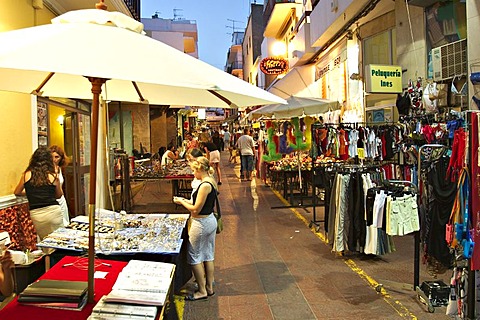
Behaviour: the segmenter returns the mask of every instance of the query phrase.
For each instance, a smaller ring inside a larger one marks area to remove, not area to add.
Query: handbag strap
[[[219,202],[216,190],[215,191],[215,195],[216,211],[219,218],[221,217],[221,211]]]

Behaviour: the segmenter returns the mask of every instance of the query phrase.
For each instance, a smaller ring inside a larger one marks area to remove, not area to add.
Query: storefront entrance
[[[90,104],[86,102],[66,99],[39,99],[39,102],[48,105],[49,122],[48,135],[48,146],[57,145],[64,149],[65,153],[69,160],[67,165],[63,172],[65,180],[64,185],[64,191],[67,201],[69,209],[70,217],[87,214],[90,158]]]

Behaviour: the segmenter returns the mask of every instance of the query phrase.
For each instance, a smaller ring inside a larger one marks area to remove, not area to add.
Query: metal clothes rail
[[[434,310],[434,306],[424,292],[420,288],[419,283],[420,247],[420,231],[416,231],[414,234],[414,275],[413,286],[405,283],[401,283],[397,282],[384,280],[375,287],[376,291],[380,292],[385,286],[411,290],[412,289],[416,292],[421,302],[427,305],[428,311],[433,314]],[[417,185],[411,181],[397,180],[385,180],[384,183],[394,186],[399,186],[403,185],[407,187],[412,189],[417,195],[417,201],[420,201],[420,195],[419,191],[420,179],[417,180]],[[422,147],[419,151],[419,162],[421,157],[420,156]]]

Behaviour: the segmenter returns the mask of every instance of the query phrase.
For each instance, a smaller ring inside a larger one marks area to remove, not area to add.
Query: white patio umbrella
[[[311,115],[315,115],[325,113],[329,111],[337,110],[340,108],[340,104],[336,101],[318,98],[308,97],[302,97],[292,96],[287,99],[287,104],[279,104],[274,107],[273,113],[277,119],[281,119],[298,117]]]
[[[142,24],[120,13],[94,9],[74,11],[65,14],[52,20],[52,24],[0,33],[0,90],[37,94],[45,96],[92,99],[92,119],[89,200],[89,263],[88,268],[89,302],[93,302],[94,247],[95,203],[99,103],[102,92],[104,100],[137,101],[166,105],[189,105],[226,108],[285,102],[284,100],[185,54],[169,46],[142,34]],[[97,5],[97,9],[107,9],[101,0]]]
[[[325,99],[310,97],[305,97],[291,96],[286,100],[288,104],[272,104],[264,106],[249,113],[250,119],[260,118],[262,116],[270,116],[274,115],[276,119],[285,119],[309,115],[321,114],[332,110],[336,110],[340,108],[339,102]]]
[[[98,24],[107,21],[114,21],[119,24],[129,17],[119,13],[92,9],[69,12],[52,20],[52,24],[0,33],[0,86],[1,90],[29,93],[37,93],[44,96],[92,99],[91,85],[85,77],[95,77],[109,80],[102,86],[103,97],[108,100],[136,102],[140,101],[164,105],[186,105],[225,108],[234,107],[243,107],[275,103],[286,103],[282,99],[163,43],[134,31],[125,28]],[[141,23],[131,19],[126,22],[132,25],[132,29],[142,27]]]
[[[257,119],[258,119],[265,116],[267,117],[271,117],[273,115],[273,111],[278,107],[278,104],[269,104],[271,105],[266,105],[252,111],[248,113],[248,117],[250,120]]]

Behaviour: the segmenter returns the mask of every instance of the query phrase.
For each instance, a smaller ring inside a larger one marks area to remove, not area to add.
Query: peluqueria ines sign
[[[366,91],[369,93],[402,93],[402,69],[400,66],[382,65],[375,65],[371,64],[366,66],[365,71]]]

